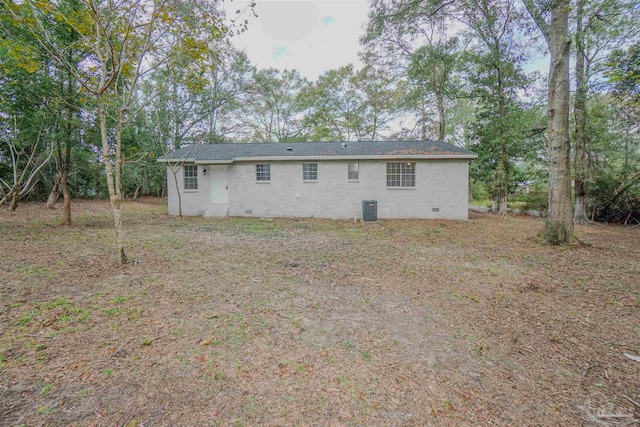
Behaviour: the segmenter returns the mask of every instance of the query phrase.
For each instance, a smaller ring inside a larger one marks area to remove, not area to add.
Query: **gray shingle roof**
[[[384,141],[376,142],[368,141],[366,142],[310,142],[288,143],[243,143],[221,144],[198,144],[194,146],[186,146],[169,154],[158,160],[185,159],[192,159],[196,161],[210,161],[232,160],[238,158],[277,157],[317,157],[321,156],[332,157],[356,156],[433,155],[459,155],[474,156],[474,153],[462,148],[440,141]],[[346,143],[346,149],[342,145]]]

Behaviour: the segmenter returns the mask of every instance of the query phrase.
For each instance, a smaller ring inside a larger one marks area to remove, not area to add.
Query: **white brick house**
[[[376,200],[378,218],[441,218],[468,219],[468,162],[478,156],[468,151],[439,141],[413,141],[409,142],[350,142],[219,144],[186,146],[158,160],[169,164],[167,171],[168,204],[170,216],[178,213],[178,189],[182,200],[183,215],[226,216],[352,218],[362,216],[362,200]],[[178,188],[171,168],[177,172]]]

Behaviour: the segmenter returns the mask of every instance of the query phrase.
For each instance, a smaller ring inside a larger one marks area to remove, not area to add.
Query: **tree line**
[[[164,195],[167,170],[155,158],[187,144],[233,142],[405,140],[439,139],[470,149],[480,155],[470,171],[474,197],[491,199],[496,212],[506,214],[510,198],[522,183],[532,183],[533,194],[542,194],[534,208],[550,212],[543,238],[552,242],[573,241],[573,223],[594,220],[629,222],[640,221],[640,151],[638,117],[640,52],[637,21],[639,6],[631,0],[427,0],[423,1],[371,0],[368,24],[362,37],[361,66],[350,64],[324,73],[312,82],[295,70],[259,69],[229,43],[229,37],[245,32],[257,17],[255,3],[224,18],[216,1],[152,0],[0,0],[0,133],[0,202],[15,210],[22,199],[45,200],[50,208],[61,196],[64,206],[61,224],[70,224],[72,197],[109,197],[113,211],[119,260],[126,262],[119,203],[125,196]],[[535,58],[545,57],[544,67],[551,63],[549,75],[535,71]]]

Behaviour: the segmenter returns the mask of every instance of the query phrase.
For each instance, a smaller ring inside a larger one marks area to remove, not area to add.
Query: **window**
[[[415,163],[387,163],[387,187],[415,187]]]
[[[196,165],[186,165],[183,167],[184,185],[184,190],[198,190],[198,169]]]
[[[270,164],[259,164],[257,165],[256,166],[256,181],[261,182],[269,182],[270,180]]]
[[[348,163],[348,180],[351,181],[355,181],[359,180],[359,163]]]
[[[303,181],[317,181],[318,177],[318,175],[317,164],[303,164]]]

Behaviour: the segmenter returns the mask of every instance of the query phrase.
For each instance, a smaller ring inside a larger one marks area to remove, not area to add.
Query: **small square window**
[[[256,166],[256,181],[263,182],[269,182],[270,180],[270,164],[259,164],[257,165]]]
[[[198,190],[198,167],[195,165],[184,165],[183,168],[184,190]]]
[[[356,181],[359,180],[359,163],[348,163],[348,180],[352,181]]]
[[[317,164],[303,164],[303,181],[317,181],[318,177],[318,173]]]
[[[412,163],[387,163],[387,187],[415,187],[415,163]]]

